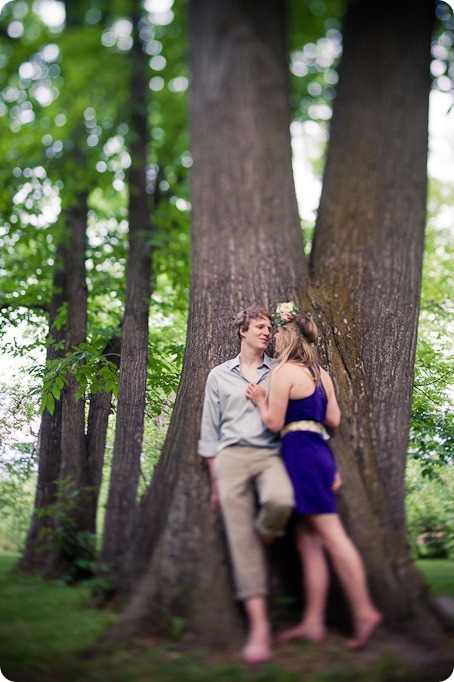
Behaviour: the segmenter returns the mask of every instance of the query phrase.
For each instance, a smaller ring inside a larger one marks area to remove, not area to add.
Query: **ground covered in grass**
[[[379,631],[363,652],[351,652],[345,649],[342,638],[332,633],[322,646],[300,641],[276,647],[275,662],[254,669],[242,665],[234,652],[209,652],[200,647],[183,648],[180,640],[138,640],[125,647],[93,648],[99,638],[116,619],[112,612],[92,609],[86,606],[90,590],[88,586],[67,586],[12,572],[17,558],[13,555],[0,555],[0,668],[4,677],[15,682],[438,682],[450,676],[447,651],[441,651],[438,659],[433,652],[417,649],[404,638]],[[424,560],[420,566],[436,594],[454,596],[453,562]]]
[[[430,586],[433,594],[440,596],[449,596],[454,598],[454,560],[440,559],[423,559],[416,562],[417,567],[423,575]]]

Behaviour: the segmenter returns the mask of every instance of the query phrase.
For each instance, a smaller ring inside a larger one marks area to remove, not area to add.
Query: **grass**
[[[69,587],[55,582],[45,582],[35,577],[11,573],[18,556],[2,554],[0,558],[0,590],[2,597],[0,605],[0,632],[1,652],[0,665],[3,672],[7,677],[10,669],[14,670],[16,675],[29,672],[30,662],[39,670],[48,666],[49,660],[57,663],[83,651],[114,621],[114,615],[110,612],[84,608],[90,589],[82,586]]]
[[[425,578],[430,587],[433,594],[439,596],[450,596],[454,597],[454,560],[450,559],[424,559],[416,561],[416,565]]]
[[[182,651],[178,642],[137,640],[126,647],[112,647],[90,654],[90,649],[116,618],[114,614],[85,607],[90,589],[86,586],[69,586],[12,572],[18,556],[0,554],[0,666],[2,675],[13,682],[137,682],[364,682],[405,682],[422,678],[409,676],[407,664],[403,664],[391,653],[382,647],[363,655],[345,650],[341,637],[331,634],[323,648],[307,642],[294,643],[276,651],[276,662],[251,670],[239,662],[225,660],[221,654],[200,650]],[[452,570],[453,562],[424,560],[420,567],[437,592],[447,586],[453,595]]]

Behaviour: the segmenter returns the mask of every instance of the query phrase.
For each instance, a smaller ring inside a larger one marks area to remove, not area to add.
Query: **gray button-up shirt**
[[[264,426],[258,409],[246,396],[246,388],[250,382],[241,374],[239,355],[237,357],[219,365],[210,372],[207,379],[201,426],[201,435],[198,445],[198,453],[204,457],[213,457],[226,447],[233,445],[241,445],[257,447],[276,447],[279,442],[278,434],[272,432]],[[257,370],[257,383],[267,388],[270,372],[276,361],[264,354],[263,364]]]

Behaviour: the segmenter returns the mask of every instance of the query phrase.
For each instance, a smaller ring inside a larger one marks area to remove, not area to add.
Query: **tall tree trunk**
[[[67,320],[66,353],[70,352],[77,346],[86,341],[87,317],[87,289],[85,264],[86,250],[85,246],[86,238],[87,194],[82,194],[78,198],[77,204],[67,211],[66,217],[68,238],[68,248],[66,262],[67,284]],[[85,465],[86,457],[85,434],[85,398],[76,399],[76,395],[80,388],[80,384],[73,372],[67,372],[67,383],[62,393],[62,460],[60,472],[60,479],[70,478],[76,488],[85,484]]]
[[[56,482],[59,477],[61,458],[61,425],[62,418],[61,401],[56,401],[53,415],[46,409],[42,414],[38,438],[37,450],[38,456],[38,478],[34,503],[34,510],[23,553],[18,565],[21,570],[33,572],[38,571],[45,572],[49,558],[48,554],[44,549],[49,541],[42,535],[53,527],[53,520],[47,515],[41,515],[39,511],[49,509],[55,503],[57,490]],[[57,346],[65,337],[65,326],[56,328],[54,323],[61,308],[66,301],[66,273],[64,267],[64,258],[65,246],[61,241],[57,246],[55,258],[55,272],[53,280],[53,293],[49,308],[49,333],[46,357],[46,363],[63,356],[65,351]]]
[[[131,153],[132,163],[129,173],[129,250],[122,346],[115,439],[101,559],[115,569],[128,546],[130,533],[136,517],[137,506],[136,502],[140,470],[140,460],[143,437],[148,351],[148,323],[151,288],[152,229],[146,181],[148,133],[147,116],[147,60],[138,36],[139,2],[135,2],[138,10],[133,18],[134,28],[134,42],[131,55]]]
[[[92,525],[88,512],[87,497],[85,426],[85,399],[81,397],[75,398],[81,386],[74,373],[68,370],[61,396],[62,423],[61,438],[61,459],[59,477],[59,504],[64,511],[64,518],[59,519],[54,553],[48,567],[48,574],[51,578],[64,572],[78,556],[86,557],[85,542],[79,544],[78,535],[79,531],[89,531]],[[86,340],[87,314],[87,291],[85,261],[85,252],[87,205],[87,194],[81,193],[74,205],[66,210],[64,216],[67,245],[65,264],[67,280],[67,319],[65,353],[69,353],[77,346]]]
[[[312,285],[306,302],[312,306],[325,335],[327,361],[332,368],[343,409],[343,424],[334,442],[344,481],[340,499],[344,518],[364,557],[374,597],[390,623],[435,638],[439,632],[435,615],[426,590],[411,561],[405,537],[404,475],[408,438],[419,303],[425,218],[430,42],[434,11],[434,2],[351,1],[345,21],[344,49],[332,122],[327,162],[311,260]]]
[[[99,494],[101,485],[109,417],[112,403],[112,391],[100,391],[90,395],[86,437],[87,468],[86,475],[86,482],[88,489],[88,498],[86,504],[91,508],[86,512],[91,522],[90,532],[96,533],[96,522]],[[104,350],[103,355],[118,367],[120,366],[121,338],[113,337],[109,342]]]
[[[239,352],[231,321],[239,309],[253,303],[267,305],[299,295],[305,276],[302,241],[293,182],[289,128],[288,87],[283,6],[279,0],[260,2],[213,0],[195,0],[191,3],[192,63],[191,129],[194,164],[192,191],[192,266],[191,297],[187,346],[180,387],[167,438],[152,484],[141,503],[133,552],[128,563],[124,591],[136,586],[130,604],[112,635],[122,637],[133,632],[166,629],[174,616],[182,616],[189,630],[204,636],[205,642],[227,642],[241,629],[230,583],[227,559],[218,518],[209,507],[209,486],[206,468],[196,452],[205,378],[214,365]]]

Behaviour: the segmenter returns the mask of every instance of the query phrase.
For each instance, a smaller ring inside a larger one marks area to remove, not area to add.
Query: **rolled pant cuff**
[[[253,598],[257,597],[261,597],[265,598],[268,597],[268,590],[261,591],[257,591],[257,589],[253,590],[245,591],[242,591],[236,594],[236,596],[237,600],[242,601]]]

